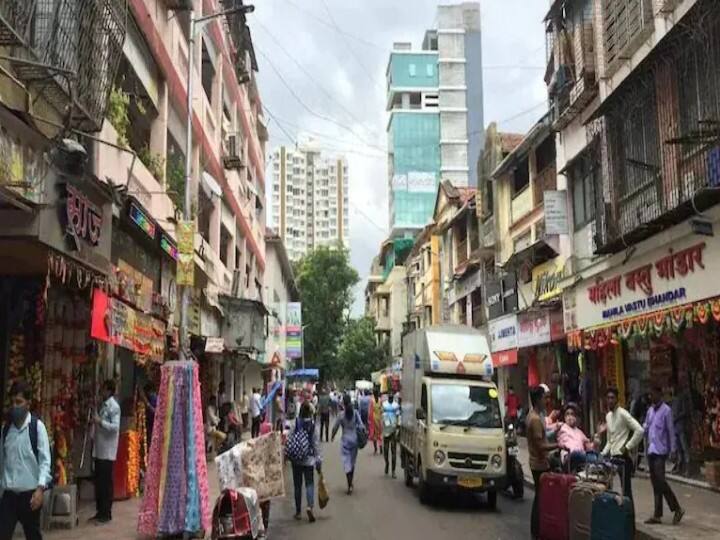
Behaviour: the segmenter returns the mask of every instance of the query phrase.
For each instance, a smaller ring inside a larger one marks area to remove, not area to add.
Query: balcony
[[[59,115],[66,118],[67,127],[93,132],[101,131],[110,92],[121,57],[126,30],[126,4],[124,0],[86,0],[82,2],[57,2],[53,0],[3,0],[0,12],[0,38],[6,42],[14,41],[21,46],[9,62],[17,78],[24,83],[32,93],[48,102]],[[34,9],[34,16],[28,21],[28,9]]]
[[[377,319],[376,328],[375,327],[376,332],[392,332],[392,326],[391,321],[389,315],[379,315]]]
[[[494,217],[492,217],[480,225],[481,247],[486,249],[494,247],[496,242],[495,227],[495,222]]]
[[[606,67],[606,76],[610,76],[615,73],[622,63],[632,57],[633,54],[654,30],[653,9],[653,0],[605,0],[603,4],[603,44]]]
[[[515,195],[511,203],[511,219],[513,224],[517,222],[522,218],[528,215],[533,210],[533,200],[531,190],[529,186],[524,189]]]
[[[616,94],[604,102],[599,112],[601,129],[599,140],[608,142],[602,165],[606,184],[596,192],[597,228],[595,239],[598,253],[616,253],[720,202],[720,193],[715,188],[720,187],[720,108],[716,97],[720,92],[720,82],[715,78],[707,77],[706,66],[720,64],[720,17],[706,17],[701,9],[696,9],[683,20],[684,32],[688,30],[710,37],[708,43],[686,39],[668,39],[669,44],[659,45],[648,59],[646,69],[638,70]],[[672,29],[670,36],[683,37],[680,29]]]

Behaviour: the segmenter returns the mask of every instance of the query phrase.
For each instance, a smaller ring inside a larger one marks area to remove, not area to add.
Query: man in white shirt
[[[32,389],[23,382],[18,381],[12,384],[9,396],[12,404],[8,423],[3,424],[0,439],[0,491],[4,490],[0,504],[0,540],[10,540],[13,536],[17,523],[22,525],[27,540],[42,540],[40,525],[40,514],[43,503],[44,493],[52,479],[50,471],[51,464],[49,440],[44,423],[29,412]]]
[[[602,452],[604,456],[612,457],[614,461],[622,465],[621,474],[624,495],[632,499],[631,477],[633,472],[633,459],[630,453],[636,449],[643,438],[644,432],[643,428],[628,411],[618,405],[618,389],[609,387],[606,392],[606,399],[609,412],[606,416],[607,434],[607,442]]]
[[[121,409],[114,396],[116,388],[115,382],[107,379],[102,388],[102,395],[103,401],[93,419],[95,426],[94,447],[93,454],[95,466],[95,481],[96,515],[90,519],[102,524],[108,523],[112,520],[113,484],[113,469],[117,454],[119,436]]]
[[[253,438],[258,437],[260,432],[261,416],[261,397],[258,388],[253,388],[253,392],[252,396],[250,400],[250,413],[252,417],[252,421],[251,436]]]

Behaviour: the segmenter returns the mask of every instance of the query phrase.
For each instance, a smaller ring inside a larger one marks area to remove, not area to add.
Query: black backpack
[[[30,439],[32,450],[38,464],[39,464],[38,435],[38,417],[31,413],[29,426],[28,427],[28,434]],[[5,440],[10,428],[11,420],[8,418],[4,424],[2,430],[2,439],[0,439],[0,443],[4,446]],[[55,478],[52,473],[53,461],[52,452],[50,458],[51,464],[50,462],[51,479],[49,483],[45,488],[50,489],[53,487]]]
[[[35,415],[31,414],[29,427],[28,429],[28,433],[30,440],[32,449],[36,459],[39,462],[38,440],[38,419]],[[5,440],[10,428],[11,423],[9,419],[8,419],[3,426],[2,433],[2,444],[4,445]]]

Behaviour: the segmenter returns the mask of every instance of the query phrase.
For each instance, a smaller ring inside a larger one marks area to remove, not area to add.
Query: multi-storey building
[[[318,145],[311,141],[292,149],[283,146],[274,151],[273,160],[272,223],[285,243],[291,260],[298,260],[318,245],[349,247],[349,217],[348,210],[349,172],[346,158],[325,156]]]
[[[265,263],[264,185],[266,131],[255,74],[257,68],[245,16],[239,9],[228,15],[220,15],[226,7],[241,8],[241,0],[86,0],[73,2],[6,0],[0,3],[0,52],[3,57],[0,83],[0,165],[0,186],[0,288],[35,298],[38,282],[48,283],[46,308],[52,316],[37,322],[54,335],[66,335],[84,327],[75,362],[39,350],[30,356],[43,373],[59,373],[56,381],[44,380],[40,410],[61,397],[62,381],[78,380],[73,368],[81,363],[93,368],[81,380],[92,386],[95,376],[119,379],[119,399],[133,399],[137,365],[150,365],[178,355],[165,344],[178,334],[178,223],[181,219],[185,186],[185,156],[190,154],[191,212],[195,226],[191,259],[182,272],[194,271],[188,322],[191,349],[204,360],[216,358],[218,362],[203,362],[203,392],[210,393],[223,378],[231,399],[236,372],[261,357],[265,346],[265,314],[263,286]],[[5,340],[23,333],[17,312],[10,319],[3,310],[0,350],[7,350]],[[194,55],[190,57],[190,8],[197,18],[218,14],[196,29]],[[17,376],[7,357],[0,354],[0,383]],[[194,90],[188,126],[188,72]],[[92,387],[77,387],[70,394],[92,396]],[[192,131],[193,147],[186,148],[187,131]],[[107,321],[112,327],[91,325],[91,320]]]
[[[438,6],[437,28],[426,32],[420,50],[413,49],[411,43],[396,43],[390,55],[387,70],[388,150],[390,209],[390,228],[394,237],[416,233],[428,223],[432,216],[437,188],[441,180],[449,180],[456,186],[477,185],[476,164],[481,151],[483,134],[482,65],[479,3],[466,2],[455,5]]]

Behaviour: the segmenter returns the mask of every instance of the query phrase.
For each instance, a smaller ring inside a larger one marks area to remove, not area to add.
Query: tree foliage
[[[390,356],[387,346],[378,344],[375,335],[375,321],[371,318],[365,317],[360,319],[349,321],[344,337],[339,349],[338,358],[338,365],[342,371],[342,379],[349,383],[358,380],[369,380],[372,372],[383,369],[390,364]]]
[[[301,302],[304,331],[305,366],[319,368],[321,379],[326,380],[333,379],[338,375],[337,354],[353,299],[352,290],[359,280],[357,272],[350,266],[348,250],[341,248],[334,248],[322,246],[312,251],[297,264],[296,273]]]

